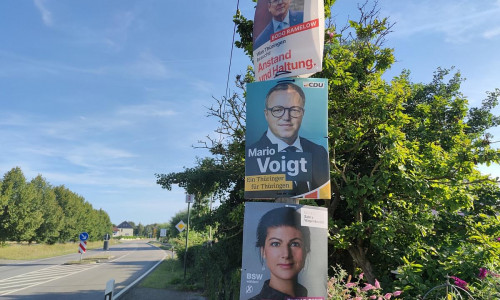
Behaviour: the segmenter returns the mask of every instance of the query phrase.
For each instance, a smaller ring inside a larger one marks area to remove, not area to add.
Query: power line
[[[230,57],[228,70],[226,86],[226,98],[228,98],[229,97],[228,92],[229,79],[231,70],[232,58],[234,46],[235,38],[236,27],[236,23],[234,23],[233,34],[231,46]],[[239,12],[239,0],[237,2],[237,6],[236,13],[238,16]]]

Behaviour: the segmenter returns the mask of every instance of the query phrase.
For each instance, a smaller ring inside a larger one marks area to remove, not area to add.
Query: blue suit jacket
[[[261,32],[255,40],[253,46],[254,51],[256,49],[266,42],[270,40],[270,36],[274,33],[274,29],[273,25],[272,20],[271,20],[264,30]],[[298,24],[303,23],[303,12],[297,11],[298,12],[289,10],[290,15],[289,19],[290,23],[290,27]]]
[[[314,190],[330,180],[328,154],[325,148],[310,141],[304,138],[300,137],[300,142],[304,153],[310,153],[312,157],[312,162],[311,166],[312,170],[312,178],[310,182],[310,190]],[[310,191],[306,189],[296,189],[292,190],[286,190],[246,191],[244,196],[247,198],[264,198],[291,197],[303,194]],[[245,150],[254,149],[260,149],[273,148],[273,145],[267,136],[267,130],[260,139]],[[258,166],[247,161],[245,175],[248,176],[260,174]]]

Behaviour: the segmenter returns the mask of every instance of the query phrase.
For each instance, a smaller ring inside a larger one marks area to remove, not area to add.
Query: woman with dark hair
[[[303,269],[307,254],[310,252],[310,237],[309,228],[301,226],[300,214],[292,207],[281,207],[271,210],[263,215],[259,222],[257,229],[257,236],[256,247],[259,248],[261,257],[270,271],[270,279],[265,282],[263,287],[259,294],[249,299],[252,300],[263,300],[265,299],[282,300],[295,297],[307,297],[307,289],[298,283],[298,274]]]

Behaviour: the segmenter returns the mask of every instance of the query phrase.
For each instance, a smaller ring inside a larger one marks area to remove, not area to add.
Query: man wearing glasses
[[[293,11],[289,10],[290,2],[293,0],[268,0],[268,10],[272,16],[271,22],[265,28],[255,39],[253,49],[257,49],[266,42],[270,40],[270,36],[274,33],[295,25],[299,24],[303,22],[303,12],[297,11]]]
[[[299,136],[299,131],[305,112],[305,94],[300,87],[290,82],[281,82],[269,90],[266,97],[264,113],[268,125],[268,129],[259,140],[248,148],[248,157],[262,155],[258,158],[256,163],[247,164],[247,174],[266,173],[273,170],[273,163],[280,164],[281,168],[295,179],[292,190],[281,192],[281,197],[298,196],[314,190],[326,183],[329,179],[328,155],[325,148]],[[267,156],[272,157],[267,160]]]

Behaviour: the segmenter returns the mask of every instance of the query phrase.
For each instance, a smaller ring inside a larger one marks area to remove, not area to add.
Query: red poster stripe
[[[81,253],[85,253],[86,251],[86,246],[87,242],[85,241],[81,241],[79,247],[79,251],[77,252]]]
[[[307,22],[301,23],[291,27],[282,30],[271,35],[270,40],[272,42],[280,38],[296,33],[314,28],[319,27],[319,19],[315,19]]]

